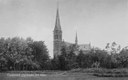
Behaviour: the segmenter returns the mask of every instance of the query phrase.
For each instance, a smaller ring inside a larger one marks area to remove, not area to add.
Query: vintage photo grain
[[[128,80],[128,0],[0,0],[0,80]]]

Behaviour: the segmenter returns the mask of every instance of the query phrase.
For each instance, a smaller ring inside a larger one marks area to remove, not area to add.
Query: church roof
[[[78,44],[78,49],[80,50],[87,51],[85,50],[90,50],[91,49],[91,45],[89,44]],[[63,41],[62,45],[63,43],[63,45],[68,47],[74,44],[74,43],[67,42]]]
[[[91,45],[89,44],[80,44],[79,47],[80,50],[90,50],[91,49]]]
[[[63,45],[68,47],[69,46],[73,44],[73,43],[63,41]]]

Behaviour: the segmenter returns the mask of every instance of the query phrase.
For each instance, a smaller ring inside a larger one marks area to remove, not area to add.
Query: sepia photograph
[[[128,0],[0,0],[0,80],[128,80]]]

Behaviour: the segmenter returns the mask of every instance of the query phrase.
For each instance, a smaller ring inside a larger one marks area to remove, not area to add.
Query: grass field
[[[29,73],[23,73],[23,72],[19,74],[20,73],[14,73],[16,72],[10,73],[0,73],[0,80],[128,80],[128,77],[97,77],[90,74],[85,73],[81,72],[66,72],[60,71],[62,72],[43,72],[39,73],[41,72],[36,73],[32,72],[28,74]]]

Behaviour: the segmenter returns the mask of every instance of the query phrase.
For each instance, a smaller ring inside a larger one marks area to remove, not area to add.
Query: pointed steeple
[[[76,33],[75,43],[77,46],[78,43],[77,32]]]
[[[57,7],[56,19],[55,26],[54,30],[61,30],[60,20],[59,13],[59,8]]]
[[[53,45],[54,47],[53,48],[54,58],[57,58],[59,54],[60,56],[61,52],[62,41],[63,43],[62,38],[62,32],[60,23],[59,10],[58,6],[57,4],[57,9],[56,18],[55,27],[53,33]]]

